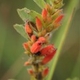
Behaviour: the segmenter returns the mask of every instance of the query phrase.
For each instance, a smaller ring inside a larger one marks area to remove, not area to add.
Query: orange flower
[[[42,73],[43,78],[44,77],[48,74],[49,70],[49,68],[45,68]]]
[[[27,23],[25,26],[25,32],[31,34],[32,33],[32,29],[31,29],[29,24]]]
[[[41,50],[42,46],[42,44],[46,42],[46,39],[43,37],[41,37],[32,45],[31,50],[32,53],[36,53]]]
[[[32,53],[36,53],[41,50],[42,45],[41,41],[36,41],[31,47],[31,49],[30,49]]]
[[[45,21],[47,19],[47,15],[48,13],[46,9],[44,8],[42,11],[42,17]]]
[[[56,50],[54,46],[52,45],[48,45],[48,46],[42,49],[41,51],[41,55],[45,56],[42,61],[42,64],[46,64],[47,63],[52,59],[56,52]]]
[[[42,28],[42,24],[41,20],[37,17],[36,18],[36,26],[39,32]]]

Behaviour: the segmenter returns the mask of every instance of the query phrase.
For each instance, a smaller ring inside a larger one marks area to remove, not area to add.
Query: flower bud
[[[25,32],[31,34],[32,33],[32,29],[31,29],[29,24],[27,23],[25,26]]]
[[[47,19],[47,15],[48,13],[46,9],[44,8],[42,11],[42,17],[45,21]]]
[[[54,22],[55,23],[59,23],[62,19],[64,16],[62,13],[61,15],[56,18]]]
[[[34,42],[36,41],[36,36],[34,35],[31,36],[31,41]]]
[[[40,19],[37,17],[36,18],[36,26],[39,32],[40,30],[41,32],[42,27],[42,23]]]

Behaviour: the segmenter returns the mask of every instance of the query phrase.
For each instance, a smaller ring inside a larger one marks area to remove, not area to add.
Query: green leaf
[[[32,21],[34,21],[37,15],[41,20],[41,16],[38,12],[31,10],[30,10],[26,8],[21,8],[23,9],[17,9],[19,15],[24,22],[27,20]]]
[[[44,0],[32,0],[42,9],[45,7],[46,3]]]
[[[27,13],[30,13],[30,10],[26,8],[22,8],[24,9],[17,9],[17,11],[19,15],[24,22],[27,20],[28,20],[32,21],[32,17]]]
[[[15,24],[14,26],[15,30],[25,38],[28,40],[29,40],[29,37],[27,33],[26,33],[23,25]]]

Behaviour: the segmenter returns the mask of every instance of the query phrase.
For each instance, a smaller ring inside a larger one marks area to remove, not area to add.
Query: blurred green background
[[[18,15],[16,10],[19,8],[22,8],[26,7],[30,9],[31,9],[35,10],[39,12],[42,10],[32,1],[34,0],[23,0],[25,1],[19,0],[0,0],[0,80],[6,80],[10,79],[21,80],[29,80],[30,77],[29,76],[27,73],[27,68],[23,66],[24,63],[27,59],[27,55],[24,54],[24,50],[22,46],[22,43],[26,41],[22,36],[17,33],[13,27],[13,26],[15,23],[24,24],[24,22],[22,21]],[[72,79],[76,77],[80,79],[80,5],[80,0],[79,3],[74,10],[74,14],[75,13],[72,19],[71,26],[70,24],[69,29],[68,31],[63,45],[62,46],[61,53],[60,51],[60,56],[58,60],[52,80],[67,80],[65,79],[70,78]],[[65,5],[64,6],[64,11],[66,11],[66,9],[70,0],[64,0]],[[53,36],[52,38],[54,38],[56,34],[59,34],[58,31],[56,31]],[[55,39],[50,40],[55,44]],[[65,16],[66,16],[67,13],[64,12]]]

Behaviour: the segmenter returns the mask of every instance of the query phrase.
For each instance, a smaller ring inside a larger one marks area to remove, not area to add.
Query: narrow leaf
[[[68,32],[69,26],[71,22],[71,19],[72,19],[72,14],[73,14],[73,11],[79,1],[79,0],[76,0],[76,1],[70,1],[69,5],[68,6],[66,10],[66,13],[67,15],[65,17],[64,21],[63,21],[63,25],[61,27],[59,31],[55,41],[55,44],[58,47],[58,49],[56,54],[53,60],[52,60],[52,63],[49,64],[50,67],[50,74],[48,75],[47,80],[51,80],[52,77],[54,73],[55,70],[55,67],[56,67],[58,61],[58,58],[59,58],[62,47],[68,31]],[[53,64],[52,64],[53,63]]]
[[[25,38],[28,40],[29,38],[28,34],[26,33],[23,25],[15,24],[14,26],[15,30]]]
[[[31,21],[35,21],[34,20],[37,15],[41,20],[41,15],[37,12],[32,10],[26,9],[28,8],[22,8],[24,9],[19,9],[17,10],[19,15],[24,22],[27,20]]]
[[[46,3],[45,2],[44,0],[33,0],[42,10],[44,8]]]

